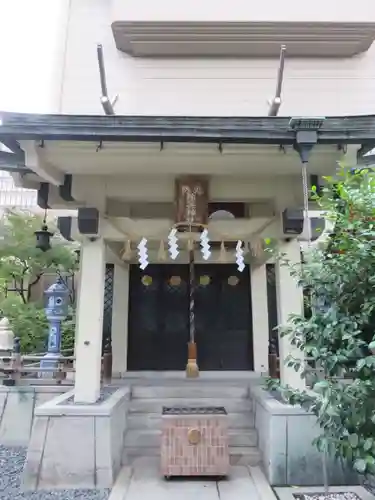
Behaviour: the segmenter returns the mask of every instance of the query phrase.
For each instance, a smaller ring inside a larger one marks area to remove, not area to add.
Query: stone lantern
[[[41,229],[37,231],[35,231],[36,241],[36,248],[41,250],[44,252],[48,251],[51,247],[50,240],[53,235],[48,229],[48,226],[45,224],[43,224]]]
[[[5,317],[0,320],[0,355],[6,355],[13,351],[14,343],[14,335],[12,330],[10,326],[9,320]]]
[[[66,285],[61,278],[58,278],[56,282],[49,287],[45,292],[46,302],[45,313],[49,324],[47,352],[41,362],[41,368],[51,368],[57,366],[59,357],[61,356],[60,350],[61,346],[61,322],[67,317],[68,313],[69,291]]]

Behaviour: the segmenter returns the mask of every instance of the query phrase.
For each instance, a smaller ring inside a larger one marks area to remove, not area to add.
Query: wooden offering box
[[[227,476],[229,472],[228,427],[228,416],[224,407],[164,407],[162,414],[161,468],[164,477],[179,476]]]

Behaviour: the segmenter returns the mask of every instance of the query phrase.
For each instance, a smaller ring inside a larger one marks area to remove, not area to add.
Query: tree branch
[[[31,290],[34,285],[35,285],[39,282],[41,278],[44,273],[39,273],[33,282],[29,283],[27,291],[27,302],[30,302],[31,296]]]
[[[23,283],[24,285],[24,280],[22,279],[20,279],[20,287],[17,287],[17,280],[16,276],[12,273],[12,275],[14,279],[16,292],[18,293],[21,298],[22,302],[26,305],[27,301],[24,294]]]
[[[29,287],[31,287],[38,283],[39,282],[41,278],[44,273],[39,273],[41,274],[38,274],[34,281],[30,283],[29,282]]]

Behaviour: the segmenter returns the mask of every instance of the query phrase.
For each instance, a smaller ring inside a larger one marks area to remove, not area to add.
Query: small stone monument
[[[12,330],[10,326],[9,320],[4,316],[0,321],[0,356],[6,356],[10,354],[13,350],[14,344],[14,335]]]

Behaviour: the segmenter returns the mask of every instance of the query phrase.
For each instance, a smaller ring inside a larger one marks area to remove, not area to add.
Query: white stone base
[[[72,391],[57,397],[36,409],[23,476],[23,489],[35,491],[41,489],[98,488],[111,488],[120,470],[126,423],[127,409],[130,392],[129,388],[125,387],[117,390],[101,403],[87,405],[68,403],[73,395]]]
[[[314,415],[308,413],[300,407],[288,405],[279,401],[261,387],[251,386],[250,390],[253,401],[253,410],[255,414],[255,426],[258,432],[258,446],[261,453],[265,473],[271,485],[276,486],[319,486],[323,484],[322,454],[311,443],[321,432]],[[327,457],[329,485],[354,485],[359,483],[359,476],[340,462]]]

